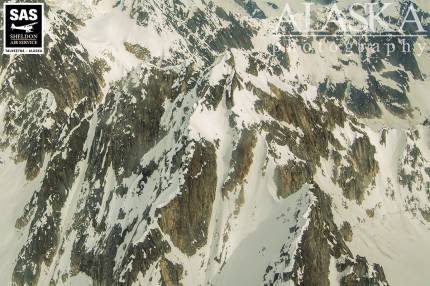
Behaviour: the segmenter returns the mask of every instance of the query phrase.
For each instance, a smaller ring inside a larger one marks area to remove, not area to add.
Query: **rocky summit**
[[[301,0],[37,0],[24,2],[44,2],[44,55],[1,54],[0,66],[0,285],[185,285],[389,286],[426,286],[430,280],[430,167],[430,32],[411,37],[405,34],[379,36],[341,34],[333,19],[327,35],[302,36],[291,32],[292,24],[283,17],[288,3],[293,10],[304,6]],[[427,0],[398,0],[377,16],[391,25],[403,20],[404,11],[412,6],[426,31],[430,31],[430,6]],[[312,25],[322,24],[327,11],[347,12],[351,0],[313,0]],[[344,20],[353,26],[361,24],[345,15]],[[370,1],[382,8],[386,1]]]

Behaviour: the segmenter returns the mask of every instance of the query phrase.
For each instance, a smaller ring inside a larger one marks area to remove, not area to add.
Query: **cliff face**
[[[316,50],[307,54],[300,47],[304,40],[286,37],[273,37],[273,28],[282,9],[282,1],[152,1],[57,1],[46,1],[46,53],[40,56],[2,55],[0,65],[0,207],[3,211],[0,222],[1,285],[335,285],[350,286],[373,285],[424,285],[429,278],[426,268],[430,239],[430,126],[427,118],[430,108],[426,97],[429,54],[417,52],[429,39],[421,37],[409,43],[416,51],[406,54],[352,50],[349,54],[343,50],[342,38],[313,39],[305,40]],[[416,0],[422,18],[428,21],[427,4]],[[364,38],[350,42],[354,46],[376,43],[376,39]],[[341,48],[335,52],[328,48],[334,43]],[[332,1],[320,1],[322,9]]]

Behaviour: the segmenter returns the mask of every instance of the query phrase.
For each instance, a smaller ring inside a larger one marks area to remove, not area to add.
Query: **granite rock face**
[[[208,228],[212,213],[212,209],[215,197],[217,179],[216,174],[216,155],[214,146],[207,142],[203,142],[203,144],[197,143],[193,152],[194,152],[188,166],[183,187],[181,191],[182,195],[175,198],[166,206],[160,209],[160,217],[158,222],[162,231],[169,235],[174,245],[187,255],[191,256],[195,254],[197,250],[207,243]]]
[[[285,272],[277,272],[276,269],[283,269],[279,266],[287,262],[292,259],[285,260],[285,256],[281,255],[278,261],[273,265],[268,267],[266,285],[274,285],[291,281],[295,285],[332,285],[329,277],[340,276],[340,285],[389,285],[385,277],[384,271],[379,264],[369,265],[365,258],[358,256],[354,258],[352,252],[348,247],[333,219],[333,215],[331,211],[331,201],[329,197],[321,191],[316,184],[311,189],[314,199],[314,203],[310,207],[309,224],[303,233],[296,253],[293,259],[295,262],[291,271]],[[334,270],[330,268],[331,263],[334,263],[339,274],[335,273],[329,273]]]

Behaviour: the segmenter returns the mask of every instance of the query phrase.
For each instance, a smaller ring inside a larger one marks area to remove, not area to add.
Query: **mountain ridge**
[[[406,281],[418,286],[425,282],[426,244],[429,240],[430,168],[429,130],[425,120],[430,107],[423,96],[427,83],[428,52],[418,62],[416,54],[367,54],[321,51],[308,54],[300,50],[284,52],[272,46],[280,44],[271,36],[277,20],[264,9],[265,18],[250,15],[233,1],[223,7],[198,1],[74,1],[90,10],[79,20],[71,14],[83,9],[61,1],[46,1],[46,54],[41,56],[2,56],[0,100],[0,197],[6,214],[0,224],[7,233],[0,250],[8,262],[0,268],[1,285],[233,285],[403,285]],[[417,247],[407,255],[408,241]],[[230,4],[243,14],[226,11]],[[301,41],[282,39],[293,46]],[[416,267],[408,267],[407,261],[414,261]],[[315,48],[322,40],[314,39]]]

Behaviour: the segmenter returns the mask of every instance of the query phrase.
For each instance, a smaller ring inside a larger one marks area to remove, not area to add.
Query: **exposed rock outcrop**
[[[369,265],[366,259],[358,256],[354,259],[352,253],[346,244],[341,234],[333,220],[333,215],[331,209],[331,199],[315,185],[311,191],[315,197],[315,203],[310,206],[309,223],[303,233],[297,250],[294,259],[294,263],[291,271],[280,273],[273,273],[270,267],[267,275],[266,273],[265,285],[276,285],[290,281],[297,285],[313,285],[317,286],[332,285],[329,277],[334,277],[343,273],[350,273],[341,278],[341,286],[352,286],[371,285],[373,286],[384,285],[388,286],[383,269],[378,265]],[[339,274],[330,274],[330,264],[333,259],[336,264],[336,268]],[[284,261],[289,264],[291,260],[286,260],[281,256],[279,261]]]
[[[195,142],[192,157],[186,167],[187,171],[184,184],[181,188],[181,193],[166,206],[159,210],[159,218],[158,222],[162,231],[168,234],[172,240],[175,246],[188,255],[191,256],[206,243],[209,224],[211,219],[213,203],[215,198],[215,194],[217,181],[216,168],[216,157],[215,148],[210,142]]]

